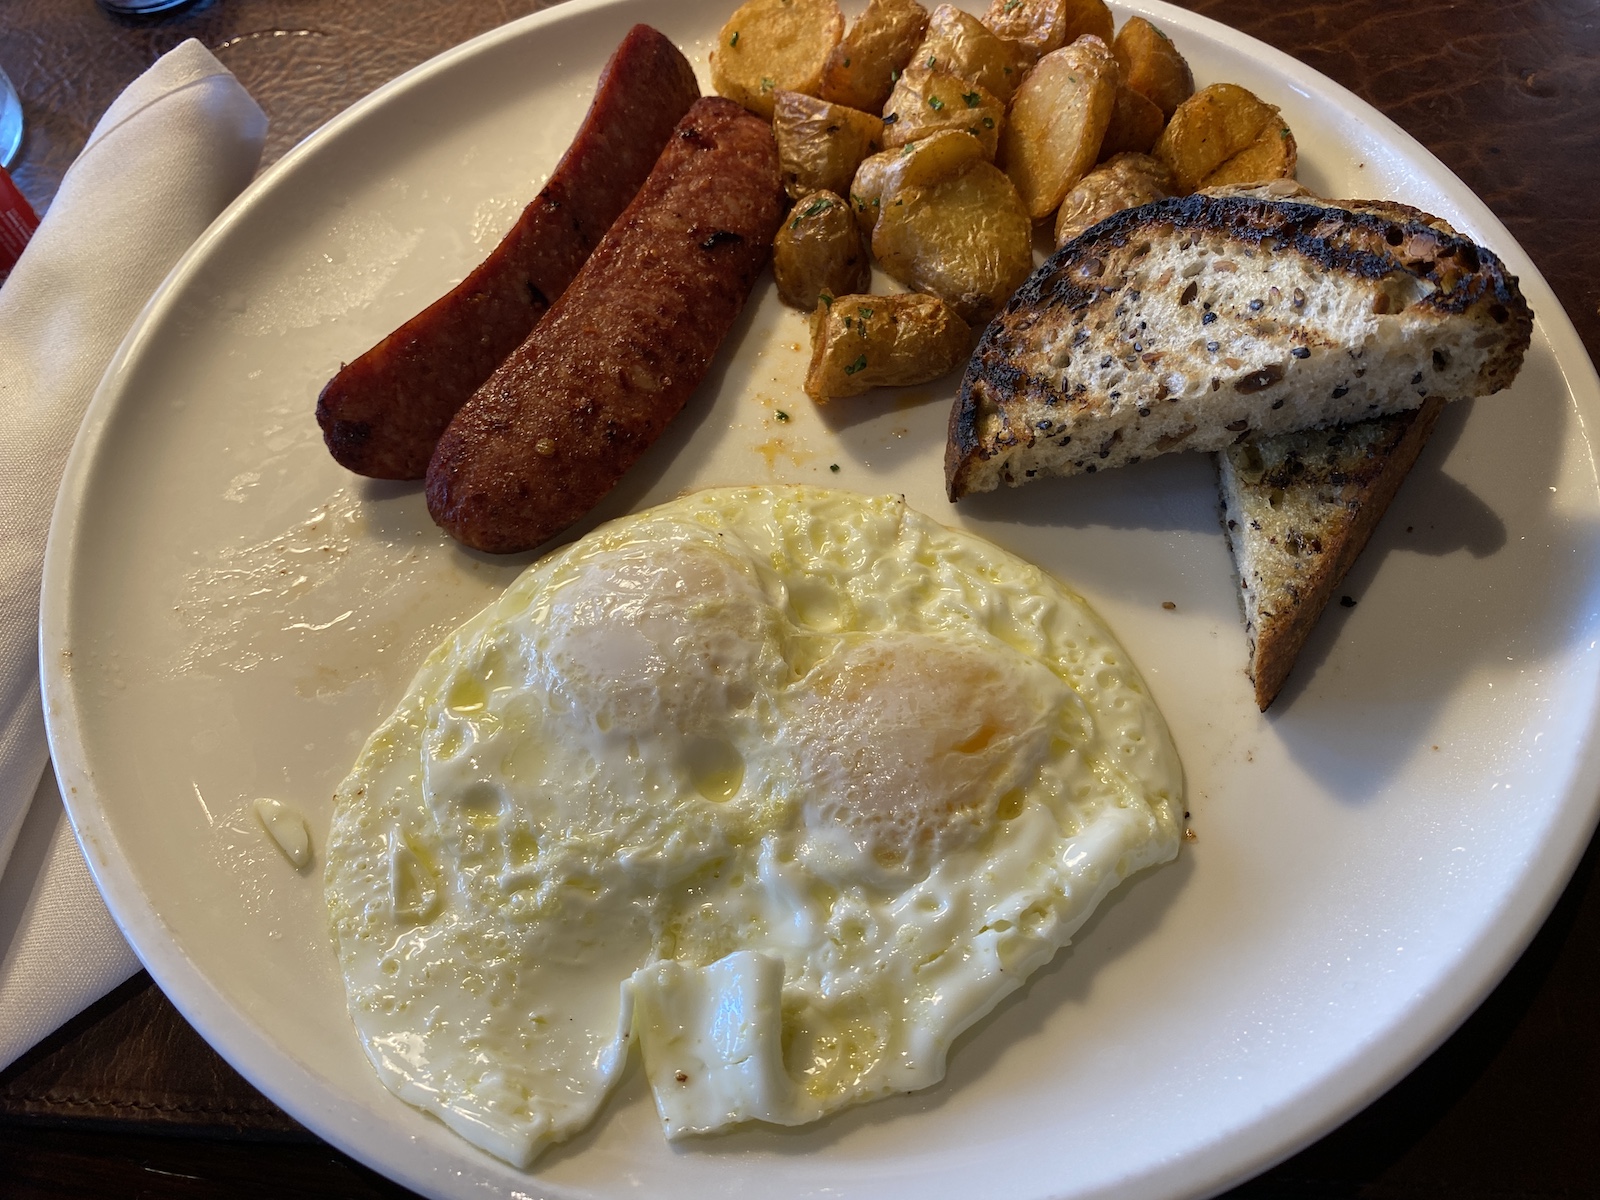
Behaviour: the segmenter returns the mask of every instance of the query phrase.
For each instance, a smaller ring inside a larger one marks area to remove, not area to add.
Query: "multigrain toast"
[[[1233,446],[1217,454],[1223,522],[1239,578],[1249,655],[1248,668],[1258,706],[1263,712],[1280,691],[1312,629],[1371,535],[1429,437],[1446,401],[1432,396],[1419,409],[1347,425],[1308,430]]]
[[[1510,384],[1531,337],[1532,316],[1514,280],[1496,256],[1415,210],[1385,203],[1339,207],[1323,201],[1196,194],[1117,213],[1067,245],[1035,273],[983,335],[952,411],[945,456],[950,499],[1041,475],[1093,472],[1181,449],[1219,450],[1240,441],[1415,409],[1431,396],[1454,398],[1488,394]]]
[[[1254,685],[1258,707],[1264,712],[1283,686],[1313,628],[1370,537],[1431,434],[1445,401],[1434,396],[1416,410],[1366,421],[1245,442],[1217,453],[1222,519],[1239,580],[1248,647],[1247,673]],[[1334,201],[1334,206],[1380,214],[1401,222],[1422,221],[1443,232],[1456,233],[1446,222],[1406,206],[1384,201]],[[1208,189],[1209,194],[1259,195],[1321,202],[1294,181],[1281,180],[1265,185]]]

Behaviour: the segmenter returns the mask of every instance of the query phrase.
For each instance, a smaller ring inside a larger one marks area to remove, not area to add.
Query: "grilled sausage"
[[[504,362],[458,413],[436,447],[427,475],[427,505],[435,520],[461,542],[481,550],[506,553],[535,547],[588,512],[650,446],[700,383],[766,262],[783,210],[777,151],[769,125],[729,100],[704,97],[685,116],[640,192],[530,338]]]
[[[333,458],[357,474],[386,479],[422,479],[436,441],[462,403],[528,335],[647,177],[675,125],[700,94],[692,68],[679,50],[660,32],[642,23],[631,28],[602,71],[593,102],[578,133],[547,183],[495,250],[461,284],[342,369],[322,390],[315,414]]]

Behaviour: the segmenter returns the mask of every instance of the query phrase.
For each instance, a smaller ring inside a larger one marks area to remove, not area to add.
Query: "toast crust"
[[[1235,446],[1217,455],[1223,524],[1240,581],[1252,681],[1259,710],[1265,711],[1281,690],[1314,626],[1368,541],[1429,438],[1446,403],[1442,397],[1431,397],[1421,408],[1353,425],[1315,430]]]
[[[946,486],[951,499],[1040,475],[1093,472],[1179,449],[1222,449],[1234,442],[1417,408],[1431,396],[1465,397],[1498,391],[1512,382],[1531,339],[1532,316],[1514,278],[1495,255],[1424,214],[1397,204],[1196,194],[1118,212],[1066,245],[1033,274],[986,331],[971,361],[948,424]]]

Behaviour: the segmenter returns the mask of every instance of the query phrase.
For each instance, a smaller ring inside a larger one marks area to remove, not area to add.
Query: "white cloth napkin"
[[[43,556],[54,497],[73,438],[104,370],[141,308],[186,248],[249,181],[257,168],[266,130],[266,117],[235,78],[197,41],[189,40],[163,56],[110,106],[69,171],[39,228],[0,291],[0,872],[0,1068],[135,971],[138,964],[107,914],[68,827],[47,757],[39,689],[38,610]]]

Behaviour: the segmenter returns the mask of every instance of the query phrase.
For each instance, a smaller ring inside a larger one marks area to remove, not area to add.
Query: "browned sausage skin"
[[[421,479],[435,444],[457,409],[528,334],[573,277],[650,172],[673,128],[700,94],[692,68],[679,50],[660,32],[642,23],[629,31],[602,71],[593,102],[578,133],[546,185],[495,250],[461,284],[341,370],[322,390],[315,414],[333,458],[352,471],[377,479]]]
[[[457,539],[477,549],[505,553],[533,548],[587,513],[651,445],[701,381],[764,265],[783,212],[778,157],[770,126],[729,100],[708,97],[697,101],[677,128],[646,184],[530,338],[509,357],[462,408],[438,443],[427,476],[427,502],[434,519]]]

